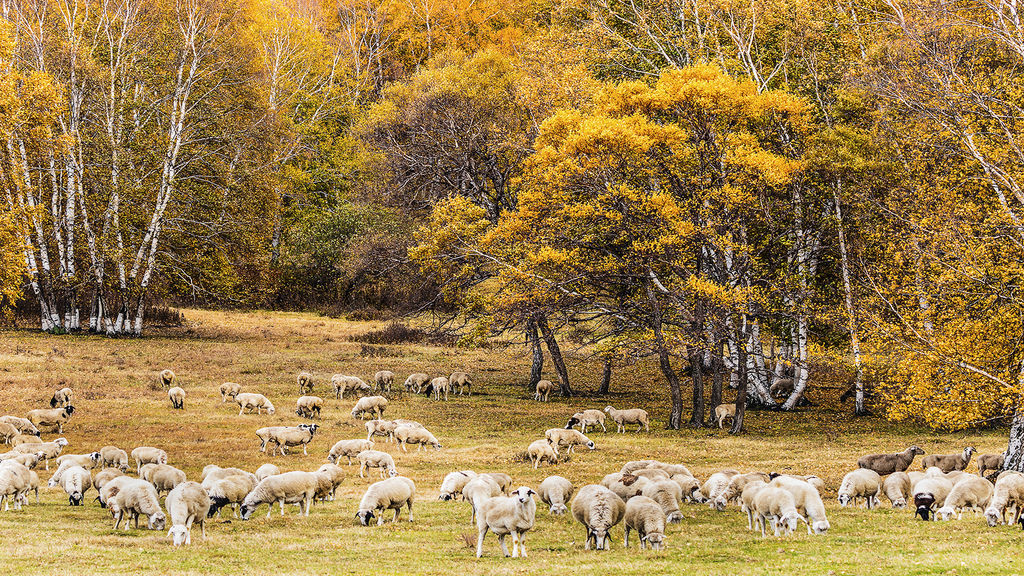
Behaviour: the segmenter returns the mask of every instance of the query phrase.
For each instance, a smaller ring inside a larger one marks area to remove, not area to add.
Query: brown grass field
[[[379,326],[374,323],[327,319],[307,314],[185,311],[188,328],[159,330],[144,339],[120,340],[83,336],[50,336],[31,331],[0,331],[0,414],[22,415],[31,408],[46,407],[53,390],[63,381],[75,389],[77,411],[63,433],[70,443],[66,453],[85,453],[111,443],[129,451],[140,444],[167,449],[171,462],[197,481],[204,464],[253,469],[270,460],[284,469],[316,470],[336,439],[365,437],[365,428],[348,414],[355,400],[336,401],[327,388],[331,373],[357,374],[369,382],[378,369],[394,370],[398,383],[415,370],[437,375],[463,369],[474,374],[479,393],[439,403],[421,396],[398,396],[386,415],[421,420],[444,444],[443,450],[405,453],[379,440],[377,446],[394,454],[399,472],[417,482],[416,521],[362,528],[353,515],[369,480],[360,478],[354,465],[334,502],[316,505],[308,519],[298,516],[293,506],[267,520],[263,507],[249,520],[211,520],[205,542],[195,528],[192,547],[175,550],[165,532],[112,530],[111,517],[88,496],[85,507],[70,508],[62,490],[44,488],[50,473],[40,469],[42,503],[0,513],[0,564],[8,574],[448,574],[458,571],[470,574],[998,574],[1019,573],[1022,533],[1017,526],[988,528],[982,519],[968,512],[961,521],[924,523],[905,510],[877,509],[840,509],[833,496],[825,500],[832,528],[826,535],[764,538],[747,531],[745,517],[734,505],[722,513],[700,505],[684,505],[685,522],[669,526],[665,551],[623,550],[620,525],[610,552],[583,551],[584,529],[568,516],[554,517],[539,503],[535,530],[528,534],[529,559],[502,559],[495,537],[488,535],[483,559],[476,559],[466,537],[476,540],[467,504],[437,501],[438,486],[445,473],[461,469],[508,472],[516,483],[534,487],[549,474],[563,475],[580,487],[620,468],[628,460],[652,458],[685,463],[700,478],[724,468],[818,474],[833,492],[861,453],[900,450],[915,442],[929,452],[956,453],[969,443],[983,453],[1005,449],[1005,429],[945,434],[870,418],[852,419],[828,389],[810,393],[817,406],[796,414],[749,412],[744,435],[733,437],[716,429],[666,431],[667,389],[651,366],[628,367],[616,373],[610,397],[590,397],[600,371],[584,360],[573,359],[570,373],[583,395],[567,400],[553,395],[549,404],[534,402],[524,387],[529,362],[521,347],[452,348],[411,345],[387,346],[387,355],[367,357],[347,337]],[[575,409],[615,407],[645,407],[653,417],[651,433],[590,433],[598,449],[577,453],[569,462],[536,470],[514,457],[549,427],[561,427]],[[317,377],[315,394],[328,399],[319,432],[307,455],[270,456],[259,452],[255,428],[304,422],[294,415],[297,372],[310,369]],[[276,415],[238,415],[237,404],[222,404],[217,387],[227,380],[267,395],[277,405]],[[188,394],[184,411],[174,411],[156,379],[162,368],[173,368]]]

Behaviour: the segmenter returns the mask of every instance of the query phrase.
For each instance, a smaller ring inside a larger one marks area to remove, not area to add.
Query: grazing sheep
[[[877,473],[869,469],[861,468],[850,472],[845,475],[838,491],[838,501],[843,508],[849,504],[856,505],[857,498],[864,498],[867,509],[871,509],[877,506],[882,483],[881,478]]]
[[[726,487],[716,498],[713,503],[715,508],[720,510],[724,510],[728,502],[738,500],[746,484],[753,481],[760,481],[766,483],[771,479],[769,475],[761,472],[756,472],[745,474],[738,474],[731,477]]]
[[[943,477],[929,477],[927,476],[914,485],[912,493],[914,504],[916,509],[915,516],[919,516],[926,521],[930,520],[930,514],[932,510],[936,505],[941,506],[953,488],[952,483],[947,479]]]
[[[549,380],[539,380],[536,385],[534,397],[535,400],[547,402],[550,394],[555,388],[554,384]]]
[[[454,392],[457,386],[459,395],[471,395],[472,378],[467,372],[456,371],[451,374],[448,379],[451,390]]]
[[[882,485],[882,491],[890,501],[893,508],[905,508],[909,497],[911,493],[911,481],[909,475],[905,472],[896,472],[886,477]]]
[[[392,477],[397,476],[394,460],[388,453],[375,450],[366,450],[357,454],[356,458],[360,463],[360,478],[365,477],[364,471],[369,468],[379,468],[381,478],[384,478],[386,473]]]
[[[304,455],[308,455],[307,446],[314,437],[319,427],[317,424],[301,424],[295,427],[283,427],[280,429],[271,430],[268,434],[267,445],[274,444],[273,454],[279,451],[282,456],[288,454],[287,449],[296,446],[302,446]]]
[[[567,446],[567,453],[572,453],[575,446],[580,445],[586,445],[591,451],[596,448],[596,444],[579,431],[572,429],[552,428],[545,431],[545,437],[548,443],[551,444],[557,456],[559,446]]]
[[[767,487],[767,483],[762,480],[754,480],[745,484],[739,498],[741,511],[746,514],[748,521],[748,530],[753,530],[755,526],[754,521],[755,514],[754,503],[757,495],[763,488]]]
[[[312,473],[300,471],[293,471],[271,476],[259,482],[253,490],[245,498],[240,509],[240,513],[243,520],[248,520],[256,509],[262,504],[269,504],[267,519],[271,516],[274,503],[280,503],[280,512],[283,517],[285,504],[298,504],[302,515],[308,516],[310,507],[318,486],[317,477]]]
[[[251,411],[255,410],[258,415],[265,409],[269,415],[275,414],[275,407],[264,395],[256,393],[240,393],[235,396],[235,402],[240,406],[239,417],[247,410]]]
[[[625,504],[624,521],[625,534],[624,539],[624,547],[629,549],[629,536],[632,529],[637,532],[639,539],[639,545],[642,550],[649,544],[652,550],[661,550],[665,535],[666,516],[659,503],[646,496],[637,496]]]
[[[726,491],[732,478],[740,473],[738,471],[729,469],[714,473],[708,478],[702,486],[700,492],[700,501],[707,502],[711,508],[719,510],[724,510],[724,504],[720,497]]]
[[[99,467],[102,463],[102,457],[99,451],[86,454],[62,454],[55,459],[58,465],[58,469],[62,466],[68,467],[74,465],[80,466],[87,469],[93,469]]]
[[[641,494],[644,487],[652,482],[648,479],[630,474],[624,474],[620,472],[606,475],[599,484],[615,493],[621,500],[626,501]]]
[[[444,397],[444,400],[447,401],[451,389],[451,385],[447,377],[443,376],[433,378],[430,382],[430,386],[433,392],[432,393],[435,400],[440,400],[443,393]]]
[[[819,492],[815,487],[805,480],[780,475],[772,480],[768,485],[784,489],[792,495],[796,506],[806,519],[809,534],[824,534],[831,527],[825,513],[825,508]]]
[[[28,490],[28,483],[25,477],[10,465],[0,466],[0,503],[2,503],[5,511],[9,511],[12,502],[15,510],[20,510],[22,506],[23,496]]]
[[[407,392],[416,393],[420,393],[426,383],[427,384],[430,380],[429,374],[421,373],[413,373],[406,379],[403,386]]]
[[[130,520],[134,518],[137,529],[139,515],[144,514],[148,517],[148,529],[153,530],[161,530],[165,527],[166,517],[160,506],[157,493],[152,484],[143,480],[135,479],[127,479],[110,499],[106,501],[115,520],[114,530],[118,528],[123,519],[125,523],[124,530],[128,530]],[[119,479],[115,479],[104,488],[108,488]]]
[[[311,419],[320,417],[321,412],[324,400],[317,396],[300,396],[296,402],[296,414],[301,417]]]
[[[485,474],[480,474],[468,481],[463,488],[462,492],[464,500],[469,502],[471,506],[471,514],[470,523],[475,522],[477,509],[479,505],[488,499],[502,495],[503,491],[501,487],[495,479],[489,475]]]
[[[626,505],[614,492],[602,486],[591,484],[581,488],[572,502],[571,507],[574,518],[586,528],[586,538],[585,549],[590,550],[592,543],[597,550],[610,550],[610,544],[609,533],[612,527],[620,522],[624,516]]]
[[[244,476],[256,481],[255,474],[239,468],[231,467],[225,468],[215,465],[208,465],[203,468],[201,475],[204,490],[207,489],[217,480],[232,476]]]
[[[176,374],[172,370],[166,369],[160,372],[159,376],[159,380],[163,388],[168,388],[172,387],[176,379]]]
[[[92,478],[88,470],[80,466],[73,465],[60,470],[54,474],[48,482],[48,486],[52,488],[59,484],[64,490],[68,496],[70,506],[81,506],[83,503],[84,495],[92,486]]]
[[[27,419],[37,427],[55,428],[58,434],[63,433],[63,426],[70,418],[75,410],[75,407],[70,405],[62,408],[30,410],[26,415]]]
[[[94,476],[93,481],[93,486],[99,493],[105,485],[112,480],[119,477],[124,477],[125,475],[123,471],[117,468],[108,468],[103,469]],[[95,499],[99,500],[99,496]]]
[[[477,476],[476,472],[469,470],[448,473],[440,485],[439,496],[439,500],[446,501],[454,500],[458,496],[462,494],[463,489],[469,481]]]
[[[367,440],[370,440],[374,436],[384,436],[388,441],[393,440],[395,430],[398,426],[398,423],[394,421],[378,419],[366,421],[365,426],[367,430]]]
[[[715,414],[718,426],[722,430],[724,422],[727,418],[734,420],[736,413],[736,408],[735,404],[727,404],[723,403],[718,405],[715,409]]]
[[[191,545],[190,529],[197,520],[201,528],[202,538],[206,540],[205,523],[211,504],[210,498],[200,485],[195,482],[184,482],[169,492],[166,499],[167,513],[171,521],[171,527],[168,534],[172,539],[174,546]]]
[[[399,476],[379,481],[369,486],[361,501],[356,516],[363,526],[368,526],[371,520],[377,515],[377,526],[384,524],[383,511],[391,509],[395,511],[392,522],[396,522],[402,507],[407,505],[410,523],[413,521],[412,508],[416,490],[414,482],[408,478]]]
[[[921,455],[926,454],[922,449],[915,445],[908,448],[904,452],[893,454],[874,454],[861,457],[857,462],[859,468],[871,469],[881,476],[885,476],[894,472],[902,472],[908,469],[916,455]]]
[[[403,419],[399,418],[392,421],[398,426],[402,426],[402,425],[423,428],[425,427],[422,424],[416,421],[407,419]]]
[[[1005,454],[980,454],[976,461],[980,476],[986,477],[988,472],[1002,470],[1005,462]]]
[[[754,499],[754,509],[756,516],[756,523],[760,526],[762,537],[765,537],[765,519],[771,523],[775,537],[780,535],[779,529],[781,525],[783,535],[791,534],[802,520],[806,523],[806,519],[798,512],[793,494],[782,488],[769,485],[758,492]]]
[[[11,461],[19,463],[27,468],[32,469],[36,467],[39,461],[43,459],[43,453],[32,453],[24,454],[11,451],[6,453],[0,454],[0,463]]]
[[[50,459],[53,459],[60,455],[62,451],[69,443],[65,438],[62,437],[50,442],[40,442],[20,444],[14,447],[13,452],[21,454],[37,454],[45,464],[47,470],[49,470],[48,464]]]
[[[166,464],[168,459],[167,454],[164,450],[156,448],[143,446],[135,448],[131,453],[131,457],[137,462],[137,472],[141,472],[142,465],[151,463],[156,464]]]
[[[328,463],[321,466],[314,474],[316,474],[320,483],[316,497],[321,500],[332,501],[335,499],[335,494],[337,489],[346,477],[344,470],[333,464]],[[325,493],[320,491],[326,488]],[[324,480],[326,480],[326,486],[325,485]]]
[[[102,447],[100,453],[103,466],[115,468],[119,469],[123,472],[127,471],[129,465],[129,461],[127,452],[112,445]]]
[[[683,515],[679,507],[682,497],[682,492],[680,486],[675,482],[669,479],[657,480],[648,482],[641,490],[641,496],[649,498],[656,502],[660,506],[666,520],[670,523],[678,523],[682,521]]]
[[[169,492],[187,480],[185,473],[181,470],[175,467],[165,464],[154,464],[142,477],[153,485],[156,489],[158,494]]]
[[[963,450],[962,454],[947,454],[949,455],[935,454],[925,456],[922,461],[922,467],[927,470],[928,468],[935,467],[939,468],[944,473],[948,473],[952,471],[960,471],[965,470],[975,452],[975,448],[968,446]]]
[[[28,419],[15,416],[5,415],[7,416],[0,416],[0,422],[14,426],[22,434],[28,436],[34,436],[37,438],[33,441],[38,441],[38,437],[40,436],[40,432],[36,426],[30,421]]]
[[[670,464],[655,460],[640,460],[638,461],[632,461],[628,462],[622,467],[621,472],[628,473],[638,470],[650,468],[654,468],[663,470],[671,476],[682,475],[693,477],[692,473],[682,464]]]
[[[73,390],[67,386],[56,391],[55,392],[50,401],[50,406],[54,408],[68,406],[72,404],[73,396]]]
[[[312,373],[303,371],[297,375],[298,393],[300,396],[312,393],[314,388],[314,377]]]
[[[377,372],[374,376],[375,385],[377,390],[384,393],[390,394],[391,392],[395,376],[393,372],[385,370]]]
[[[332,386],[335,393],[336,399],[344,399],[344,395],[346,391],[363,392],[369,392],[372,388],[358,377],[339,374],[334,374],[331,379]]]
[[[374,446],[374,442],[370,440],[354,439],[350,440],[341,440],[334,444],[329,453],[327,461],[336,465],[341,457],[345,457],[350,466],[353,460],[358,454],[364,451],[371,450]]]
[[[241,391],[241,387],[239,384],[232,382],[225,382],[218,388],[222,397],[222,403],[226,403],[227,399],[230,398],[234,400]]]
[[[424,446],[432,446],[438,451],[442,446],[433,434],[424,428],[412,426],[398,426],[394,432],[394,437],[404,452],[408,452],[406,446],[409,444],[417,444],[417,451],[421,450]]]
[[[121,489],[129,484],[138,480],[122,474],[122,475],[110,478],[103,483],[102,487],[99,487],[99,495],[97,498],[101,508],[107,508],[108,504]],[[152,487],[147,481],[146,484]]]
[[[605,425],[606,414],[599,410],[588,409],[581,412],[574,413],[566,427],[571,428],[578,423],[581,432],[585,434],[587,426],[595,426],[600,425],[603,431],[607,432]]]
[[[985,511],[985,517],[989,526],[993,527],[999,524],[1006,524],[1006,512],[1011,510],[1012,520],[1009,524],[1017,524],[1024,509],[1024,475],[1014,472],[1010,474],[1001,475],[996,481],[991,499]]]
[[[272,434],[276,433],[288,427],[284,426],[272,426],[270,427],[263,427],[256,430],[255,433],[260,441],[260,451],[265,453],[266,446],[270,441]]]
[[[549,505],[549,510],[552,515],[561,515],[566,513],[568,509],[566,504],[571,498],[575,489],[571,481],[561,476],[554,475],[546,478],[542,481],[538,489],[538,493],[541,499],[544,503]]]
[[[273,464],[268,463],[262,465],[255,471],[255,475],[257,482],[261,481],[266,478],[270,476],[280,474],[281,470],[277,466]]]
[[[690,502],[701,502],[701,491],[700,493],[701,483],[695,478],[689,475],[677,474],[670,477],[670,479],[677,483],[680,487],[682,495],[684,500]]]
[[[232,505],[233,517],[237,517],[237,509],[260,481],[253,477],[235,474],[214,480],[207,485],[207,480],[204,480],[203,485],[210,499],[210,505],[207,516],[212,517],[220,514],[222,508],[227,505]]]
[[[553,465],[557,464],[558,456],[551,444],[544,439],[540,439],[531,443],[526,450],[534,469],[537,469],[542,461],[546,460],[549,464]]]
[[[20,431],[14,426],[10,424],[0,422],[0,441],[6,444],[10,445],[14,437],[20,435]]]
[[[167,392],[173,409],[184,409],[184,402],[186,395],[185,391],[179,387],[173,387]]]
[[[956,483],[943,503],[943,507],[936,511],[936,516],[941,520],[951,520],[954,515],[961,520],[964,508],[969,508],[977,512],[983,512],[988,505],[994,492],[993,484],[980,476],[971,475]]]
[[[352,418],[356,419],[361,418],[363,414],[367,414],[376,419],[381,419],[388,404],[388,400],[383,396],[364,396],[358,400],[351,412]]]
[[[536,492],[525,486],[517,489],[508,497],[498,497],[487,499],[480,504],[476,519],[478,534],[476,554],[478,558],[482,556],[484,539],[488,530],[494,533],[498,536],[500,546],[505,557],[510,556],[505,543],[505,535],[511,535],[513,542],[512,557],[528,557],[525,542],[525,533],[533,528],[535,523],[536,503],[532,497]]]
[[[782,378],[774,381],[769,390],[770,394],[773,398],[787,397],[792,394],[794,387],[794,380],[791,378]]]
[[[625,433],[627,424],[638,424],[637,433],[642,429],[649,432],[649,423],[648,414],[645,410],[636,408],[623,410],[618,410],[609,405],[603,410],[617,423],[617,432]]]

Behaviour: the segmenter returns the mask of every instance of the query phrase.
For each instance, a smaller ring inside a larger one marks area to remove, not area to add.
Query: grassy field
[[[549,474],[563,475],[579,486],[596,481],[632,459],[652,458],[685,463],[700,478],[723,468],[818,474],[834,493],[843,474],[866,452],[900,450],[915,442],[929,452],[957,452],[968,443],[987,453],[1005,449],[1005,430],[946,435],[871,419],[853,419],[822,390],[813,395],[818,406],[799,414],[748,413],[746,436],[732,437],[717,429],[664,431],[668,392],[650,366],[639,366],[617,372],[610,397],[587,397],[600,375],[597,367],[573,361],[571,375],[585,394],[569,400],[553,396],[550,403],[535,403],[523,387],[528,360],[519,349],[463,349],[410,345],[388,346],[383,355],[368,357],[346,337],[378,326],[299,314],[186,311],[188,328],[167,330],[137,341],[16,331],[0,332],[0,414],[19,414],[44,405],[62,381],[75,388],[77,412],[65,429],[69,453],[84,453],[112,443],[129,451],[140,444],[166,448],[171,462],[197,481],[203,465],[236,466],[252,470],[270,460],[285,469],[316,470],[335,440],[364,436],[364,427],[349,415],[354,400],[335,401],[327,389],[330,373],[342,372],[370,379],[377,369],[392,369],[400,382],[413,370],[436,374],[462,369],[474,374],[480,394],[439,403],[422,397],[400,397],[391,402],[387,416],[421,420],[445,446],[439,451],[400,453],[392,444],[377,443],[395,456],[399,471],[417,482],[416,522],[360,527],[353,514],[369,480],[360,478],[354,465],[335,502],[315,506],[308,519],[293,513],[265,520],[263,508],[249,521],[213,520],[205,543],[196,535],[191,548],[175,550],[164,532],[112,530],[109,514],[93,502],[71,509],[61,489],[43,490],[40,504],[0,514],[0,563],[9,574],[47,573],[247,574],[445,574],[456,570],[489,574],[611,573],[688,574],[1004,574],[1020,572],[1021,532],[1015,527],[988,528],[975,516],[947,523],[916,522],[910,511],[840,509],[833,497],[826,500],[832,528],[827,535],[763,539],[746,530],[745,518],[736,507],[718,513],[697,505],[685,505],[686,521],[669,527],[666,551],[656,553],[622,549],[622,527],[615,528],[613,551],[599,553],[583,551],[584,530],[569,517],[553,517],[539,504],[536,527],[528,536],[530,559],[502,559],[495,537],[487,536],[484,559],[476,560],[466,538],[475,538],[467,504],[438,502],[437,489],[445,473],[460,469],[510,472],[516,484],[535,486]],[[580,452],[569,462],[536,471],[514,457],[548,428],[562,425],[576,409],[644,406],[654,418],[650,434],[591,434],[598,450]],[[258,451],[256,427],[301,422],[294,414],[295,376],[302,369],[317,375],[316,394],[329,399],[309,454],[273,458]],[[266,394],[279,408],[274,416],[239,415],[235,404],[222,404],[216,388],[226,380]],[[165,392],[155,382],[160,368],[173,368],[188,394],[185,411],[172,411]],[[39,470],[44,485],[50,473]]]

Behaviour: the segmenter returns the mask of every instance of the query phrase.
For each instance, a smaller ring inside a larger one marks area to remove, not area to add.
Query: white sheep
[[[571,498],[575,489],[571,481],[561,476],[555,475],[545,478],[538,487],[538,494],[543,502],[549,505],[550,514],[557,515],[565,514],[568,509],[566,504]]]
[[[429,375],[422,373],[413,373],[408,376],[404,383],[404,387],[407,392],[420,393],[426,383],[430,381]]]
[[[332,386],[335,393],[336,399],[344,399],[344,395],[346,391],[365,392],[369,392],[372,388],[361,379],[355,376],[349,376],[341,374],[334,374],[331,379]]]
[[[358,400],[351,412],[353,419],[361,418],[363,414],[367,414],[376,419],[382,418],[388,404],[388,400],[383,396],[364,396]]]
[[[182,387],[173,387],[168,392],[168,396],[172,406],[172,409],[184,409],[184,401],[186,397],[186,393]]]
[[[19,444],[13,448],[13,452],[21,454],[37,454],[45,464],[47,470],[49,470],[49,460],[57,457],[69,443],[65,438],[62,437],[50,442],[40,442]]]
[[[34,469],[43,458],[43,453],[26,454],[18,453],[13,451],[0,454],[0,463],[11,461],[16,462],[30,469]]]
[[[156,489],[158,494],[170,491],[187,480],[186,475],[183,471],[175,467],[165,464],[145,465],[140,476],[152,484]],[[145,469],[150,466],[149,470]]]
[[[814,486],[805,480],[784,476],[775,477],[768,485],[787,490],[793,497],[795,505],[806,519],[809,534],[824,534],[831,527],[825,513],[825,508],[819,492]]]
[[[603,432],[607,432],[605,425],[606,414],[600,410],[588,409],[576,413],[572,416],[567,427],[572,427],[576,425],[580,425],[580,431],[585,434],[588,426],[595,426],[600,425]]]
[[[620,471],[624,473],[631,473],[637,470],[652,468],[663,470],[671,476],[680,475],[688,476],[692,477],[694,475],[683,464],[670,464],[655,460],[639,460],[627,462]]]
[[[626,506],[625,502],[609,489],[599,485],[591,484],[581,488],[572,502],[571,507],[572,513],[575,519],[586,528],[586,540],[585,549],[589,550],[592,544],[597,549],[610,550],[610,544],[609,533],[612,527],[620,522],[623,518]]]
[[[391,393],[392,388],[394,381],[395,375],[393,372],[386,370],[382,370],[375,373],[374,378],[376,389],[385,393]]]
[[[1012,521],[1008,524],[1017,524],[1024,509],[1024,475],[1014,471],[1005,472],[998,477],[994,487],[993,495],[985,512],[985,517],[989,526],[995,526],[999,524],[1006,524],[1006,512],[1011,509]]]
[[[104,467],[110,467],[119,469],[123,472],[127,471],[129,464],[128,453],[116,446],[108,445],[100,449],[101,460]]]
[[[3,503],[3,511],[9,511],[12,503],[15,510],[20,510],[22,506],[22,497],[24,493],[28,491],[28,483],[22,475],[8,465],[0,466],[0,503]]]
[[[116,496],[120,489],[138,480],[123,474],[104,481],[101,487],[98,486],[99,495],[97,499],[102,508],[107,508],[110,501]],[[146,482],[147,485],[152,486]]]
[[[545,431],[545,438],[553,447],[557,456],[559,446],[567,446],[567,453],[572,453],[575,446],[582,445],[587,446],[589,450],[593,450],[597,447],[594,442],[577,430],[572,429],[552,428]]]
[[[257,414],[261,414],[263,410],[266,410],[267,414],[271,415],[275,414],[275,407],[264,395],[256,393],[240,393],[235,396],[235,402],[240,406],[239,417],[247,410],[251,411],[255,410]]]
[[[649,544],[652,550],[661,550],[665,537],[666,515],[657,501],[645,496],[639,496],[629,500],[626,504],[624,515],[624,526],[625,530],[624,547],[628,549],[629,545],[629,536],[632,529],[638,533],[640,549],[644,549]]]
[[[788,491],[780,487],[770,485],[757,492],[754,501],[754,509],[756,516],[755,522],[760,526],[762,537],[765,537],[765,521],[767,520],[771,523],[775,536],[780,536],[779,528],[782,527],[783,536],[793,533],[801,520],[806,523],[806,519],[798,512],[793,495]]]
[[[163,388],[168,388],[172,387],[176,379],[176,375],[173,371],[168,369],[163,369],[159,374],[159,379],[160,383]]]
[[[271,436],[287,428],[286,426],[272,426],[268,427],[263,427],[256,430],[255,433],[260,441],[260,451],[265,452],[267,446],[271,439]]]
[[[679,507],[682,497],[682,492],[679,484],[669,479],[657,480],[648,482],[641,490],[641,496],[649,498],[657,503],[663,511],[665,520],[670,523],[678,523],[682,521],[683,515]]]
[[[345,471],[336,465],[328,463],[323,465],[314,473],[318,479],[318,489],[314,499],[320,500],[329,501],[334,501],[337,489],[346,477]]]
[[[450,387],[454,392],[457,387],[458,389],[458,395],[471,395],[472,393],[471,388],[473,383],[472,378],[468,373],[460,371],[455,371],[448,378]]]
[[[269,520],[275,503],[280,503],[280,513],[283,517],[285,504],[298,504],[302,515],[308,516],[310,507],[318,486],[318,481],[314,474],[302,471],[294,471],[268,477],[258,483],[254,489],[244,498],[240,511],[241,518],[246,521],[260,505],[265,504],[269,506],[267,516]]]
[[[273,454],[279,451],[282,456],[288,453],[287,449],[296,446],[302,446],[304,455],[308,455],[307,447],[314,437],[319,428],[319,424],[301,424],[295,427],[280,427],[280,429],[273,429],[268,434],[267,445],[274,444]]]
[[[878,505],[882,482],[881,478],[875,471],[865,468],[858,468],[845,475],[838,491],[838,500],[842,508],[850,504],[856,505],[858,499],[863,497],[867,509],[871,509]]]
[[[55,459],[58,465],[58,469],[66,464],[69,466],[76,465],[88,469],[93,469],[99,467],[102,463],[102,456],[100,452],[94,452],[86,454],[62,454]]]
[[[139,515],[144,514],[148,517],[148,529],[153,530],[161,530],[165,527],[166,517],[161,508],[156,490],[151,483],[138,479],[128,479],[122,484],[118,483],[119,489],[107,502],[115,521],[114,529],[117,529],[122,520],[125,522],[124,530],[128,530],[130,520],[134,519],[137,529]],[[104,487],[108,488],[120,479],[115,479]]]
[[[50,407],[63,407],[72,405],[73,397],[73,390],[67,386],[56,391],[55,392],[50,401]]]
[[[23,464],[13,460],[7,460],[0,463],[0,468],[4,469],[15,474],[18,478],[14,480],[12,485],[15,489],[12,496],[15,500],[15,508],[19,509],[24,505],[28,505],[28,491],[34,491],[36,496],[36,503],[39,504],[38,488],[39,490],[39,482],[38,475]]]
[[[254,477],[237,474],[211,480],[204,478],[203,485],[210,500],[208,516],[219,515],[223,507],[230,504],[232,507],[233,517],[237,517],[237,508],[254,489],[261,480],[258,475]]]
[[[546,439],[540,439],[531,443],[526,450],[534,469],[537,469],[542,461],[546,460],[549,464],[553,465],[557,464],[558,456],[551,444]]]
[[[911,481],[909,475],[905,472],[894,472],[886,477],[882,485],[882,491],[890,501],[893,508],[905,508],[909,497],[911,493]]]
[[[617,423],[617,432],[625,433],[627,424],[638,424],[637,433],[642,429],[649,432],[649,421],[648,414],[645,410],[636,408],[623,410],[618,410],[609,405],[603,410]]]
[[[405,477],[397,476],[376,482],[369,487],[361,500],[356,516],[364,527],[377,515],[377,526],[384,524],[383,512],[390,509],[395,510],[392,523],[396,522],[402,507],[406,506],[408,510],[408,521],[413,522],[412,509],[416,491],[414,481]]]
[[[393,440],[394,430],[398,427],[398,423],[390,420],[375,419],[366,422],[364,425],[367,430],[367,440],[369,441],[374,436],[383,436],[389,441]]]
[[[267,463],[258,467],[255,473],[255,475],[257,482],[262,480],[270,476],[280,474],[281,472],[280,468],[273,464]]]
[[[23,435],[36,437],[34,441],[39,441],[40,432],[38,429],[32,422],[25,418],[14,416],[7,415],[3,416],[0,416],[0,422],[14,426]]]
[[[124,472],[118,468],[104,468],[93,477],[93,486],[99,493],[106,484],[115,478],[125,476]],[[99,500],[99,496],[95,499]]]
[[[723,500],[721,496],[727,490],[732,478],[737,475],[740,475],[738,471],[729,469],[714,473],[705,481],[700,490],[700,501],[709,502],[709,507],[720,510],[724,510]]]
[[[525,542],[525,533],[532,529],[535,523],[536,504],[533,498],[535,492],[527,487],[520,487],[512,493],[510,497],[496,497],[487,499],[481,503],[477,511],[476,521],[478,532],[476,556],[482,557],[484,537],[489,530],[498,536],[500,546],[505,557],[510,556],[505,541],[505,535],[511,535],[513,543],[512,557],[528,557]]]
[[[728,484],[724,490],[716,496],[713,502],[715,508],[719,510],[724,510],[728,502],[738,500],[746,484],[753,481],[769,482],[770,478],[768,474],[757,472],[745,474],[738,474],[731,477]]]
[[[0,442],[10,445],[14,437],[20,435],[20,431],[14,426],[8,423],[0,422]]]
[[[301,417],[312,419],[316,417],[320,417],[324,401],[321,397],[315,396],[301,396],[296,401],[296,414]]]
[[[151,463],[158,464],[167,464],[168,456],[164,450],[152,447],[141,446],[136,448],[131,453],[131,457],[137,462],[137,472],[141,472],[142,465]]]
[[[500,473],[490,472],[488,473],[482,473],[481,476],[489,477],[496,482],[504,495],[510,495],[510,492],[512,483],[512,479],[510,475],[505,473]]]
[[[502,495],[502,489],[492,476],[485,474],[480,474],[468,481],[465,485],[462,490],[463,499],[471,504],[471,512],[470,523],[475,522],[477,507],[488,499]]]
[[[748,530],[753,530],[754,526],[755,510],[754,505],[757,494],[769,484],[759,478],[748,482],[744,485],[739,498],[741,511],[746,514],[748,521]]]
[[[644,487],[651,482],[647,478],[636,476],[632,474],[624,474],[620,472],[606,475],[602,480],[600,484],[614,493],[623,501],[627,501],[632,498],[641,494]]]
[[[167,513],[171,521],[171,527],[168,534],[172,538],[173,546],[191,545],[190,529],[197,520],[201,528],[202,539],[206,540],[205,523],[210,507],[211,501],[207,494],[197,482],[185,482],[172,489],[165,500]]]
[[[439,500],[446,501],[454,500],[458,496],[462,494],[462,490],[469,481],[478,475],[472,470],[455,471],[447,474],[443,480],[439,490]]]
[[[536,385],[535,389],[534,400],[541,401],[547,402],[551,393],[555,388],[554,384],[549,380],[539,380]]]
[[[445,402],[447,401],[451,389],[451,385],[448,378],[444,376],[441,376],[434,378],[430,381],[430,385],[434,399],[439,401],[443,392]]]
[[[345,457],[349,466],[352,462],[352,458],[354,458],[363,451],[372,450],[374,446],[374,442],[370,440],[354,439],[349,440],[342,440],[335,443],[328,454],[327,461],[336,465],[341,457]]]
[[[302,395],[309,394],[314,390],[314,377],[312,373],[306,371],[302,371],[297,376],[298,392],[300,396]]]
[[[925,521],[930,520],[930,513],[935,506],[941,506],[953,488],[952,482],[944,477],[939,470],[940,476],[929,476],[926,472],[926,477],[914,484],[912,493],[915,509],[915,516],[919,516]]]
[[[395,464],[393,459],[388,453],[375,450],[366,450],[357,454],[356,458],[360,463],[360,477],[365,477],[364,471],[369,468],[378,468],[381,476],[383,479],[386,473],[392,477],[397,475]]]
[[[409,444],[416,444],[418,452],[425,446],[431,446],[438,450],[443,447],[433,434],[426,429],[421,427],[409,426],[398,426],[394,432],[394,437],[404,452],[408,452],[406,446]]]
[[[964,508],[969,508],[977,512],[984,511],[987,507],[994,493],[993,484],[986,479],[976,475],[968,475],[968,477],[955,484],[940,509],[936,511],[936,516],[942,520],[951,520],[954,515],[961,520]]]
[[[222,397],[222,403],[226,403],[227,399],[230,398],[234,400],[241,391],[241,387],[238,383],[230,382],[226,382],[220,385],[219,390]]]

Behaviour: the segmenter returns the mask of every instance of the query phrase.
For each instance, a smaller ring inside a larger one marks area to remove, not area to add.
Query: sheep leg
[[[510,555],[514,558],[519,557],[519,533],[513,530],[510,534],[512,539],[513,546],[512,555]]]
[[[486,523],[481,529],[480,527],[478,534],[476,555],[479,559],[482,555],[483,545],[484,538],[487,531]]]
[[[505,542],[505,534],[498,534],[499,543],[500,547],[505,558],[510,556],[507,546]]]
[[[629,548],[629,541],[630,531],[631,531],[629,526],[625,526],[624,544],[624,548],[627,549]]]
[[[399,442],[401,449],[402,447],[403,452],[408,452],[407,448],[406,447],[406,441],[402,441],[400,442]]]
[[[600,422],[599,422],[602,428],[603,432],[607,433],[607,430],[603,421],[602,421]]]
[[[524,558],[528,557],[525,542],[526,533],[522,531],[519,535],[520,557]]]

